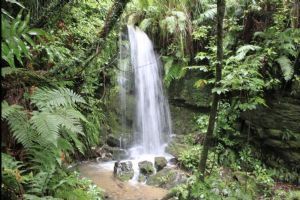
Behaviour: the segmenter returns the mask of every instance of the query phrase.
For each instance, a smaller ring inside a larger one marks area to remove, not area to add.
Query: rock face
[[[114,169],[114,176],[118,178],[123,181],[127,181],[134,177],[134,171],[132,167],[132,163],[131,161],[127,161],[125,162],[115,162]]]
[[[155,159],[154,164],[157,171],[159,171],[163,169],[167,164],[167,161],[165,157],[155,157]]]
[[[179,103],[180,102],[186,106],[184,107],[194,107],[205,108],[209,107],[209,103],[211,102],[211,88],[206,85],[202,86],[204,87],[197,88],[194,86],[196,81],[198,81],[202,76],[203,78],[208,75],[202,72],[190,71],[185,74],[184,79],[177,80],[172,82],[169,88],[169,89],[168,93],[171,100],[175,100]]]
[[[300,171],[300,97],[300,87],[295,83],[291,93],[287,93],[283,95],[274,95],[267,103],[269,107],[259,108],[255,110],[243,113],[242,118],[245,122],[246,125],[243,131],[246,135],[250,124],[251,137],[250,139],[257,144],[270,155],[270,154],[282,160],[282,164],[285,164],[299,171]],[[271,158],[268,162],[271,164],[275,161]]]
[[[161,170],[154,175],[150,176],[147,180],[146,184],[150,185],[164,188],[169,189],[179,184],[183,183],[187,180],[187,176],[186,175],[183,171],[175,169],[169,168],[165,168]]]
[[[111,134],[108,136],[106,143],[110,146],[113,147],[121,147],[121,140],[115,136]]]
[[[173,130],[175,134],[188,134],[197,131],[196,122],[195,118],[201,113],[209,113],[210,109],[211,95],[211,88],[205,85],[200,88],[195,88],[195,82],[202,78],[207,77],[207,74],[200,72],[196,72],[196,70],[187,72],[184,78],[179,80],[173,80],[168,90],[169,99],[170,105],[170,109],[172,120]]]
[[[143,162],[139,162],[138,165],[140,169],[140,173],[146,176],[148,176],[154,173],[154,170],[153,163],[149,161],[141,161]]]

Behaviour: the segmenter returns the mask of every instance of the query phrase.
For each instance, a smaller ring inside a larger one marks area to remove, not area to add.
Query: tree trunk
[[[199,167],[199,170],[201,174],[200,180],[204,180],[204,176],[208,154],[208,152],[213,134],[216,118],[218,106],[219,99],[219,95],[217,93],[213,93],[211,110],[210,113],[209,122],[207,132],[204,140],[203,149],[201,155]],[[217,0],[217,57],[216,74],[215,87],[219,86],[221,78],[222,73],[223,51],[223,22],[225,10],[225,0]]]

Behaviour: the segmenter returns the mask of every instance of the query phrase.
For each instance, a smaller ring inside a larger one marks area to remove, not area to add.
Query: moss
[[[201,107],[209,107],[209,103],[211,102],[211,88],[207,86],[205,86],[201,88],[197,88],[194,86],[196,81],[198,81],[204,74],[202,73],[188,72],[185,77],[186,78],[174,81],[173,81],[169,89],[169,93],[171,98],[174,99],[181,99],[185,101],[185,103]]]
[[[165,168],[161,170],[154,175],[150,176],[147,181],[146,184],[154,186],[156,186],[169,189],[173,187],[186,181],[186,177],[184,173],[182,171],[174,169],[169,168]]]
[[[143,161],[138,163],[140,170],[141,173],[147,176],[148,175],[153,174],[154,172],[154,168],[152,163],[148,161]]]
[[[117,178],[122,181],[128,181],[133,178],[134,174],[134,172],[130,172],[132,173],[125,173],[121,175],[118,175]]]

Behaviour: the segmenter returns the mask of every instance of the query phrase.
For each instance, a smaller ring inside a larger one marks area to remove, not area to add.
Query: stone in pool
[[[119,162],[115,162],[114,169],[114,176],[123,181],[127,181],[133,178],[134,174],[134,171],[132,167],[132,163],[131,161],[121,162],[117,161]]]
[[[155,167],[157,170],[158,171],[162,170],[167,164],[167,161],[165,157],[155,157],[155,159],[154,163]]]
[[[138,165],[140,169],[140,173],[147,176],[153,174],[154,172],[154,170],[153,163],[149,161],[142,161],[138,163]]]

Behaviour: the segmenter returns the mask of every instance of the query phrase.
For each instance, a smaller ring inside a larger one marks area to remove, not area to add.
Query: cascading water
[[[168,102],[164,96],[161,78],[161,69],[154,52],[153,46],[151,41],[145,33],[136,27],[129,26],[128,29],[131,51],[131,58],[134,74],[135,91],[136,101],[136,134],[141,136],[141,141],[142,153],[147,154],[160,154],[164,152],[163,144],[165,143],[166,139],[171,133],[171,123]]]
[[[129,113],[135,113],[133,125],[135,145],[130,150],[130,155],[133,162],[133,167],[136,172],[133,179],[137,179],[139,168],[137,162],[143,160],[149,160],[153,162],[155,156],[161,155],[167,157],[171,157],[164,152],[165,144],[169,138],[172,132],[171,124],[171,120],[168,102],[164,95],[161,74],[162,69],[160,63],[155,54],[153,46],[151,41],[146,34],[137,27],[132,26],[128,26],[128,38],[123,34],[120,38],[120,59],[119,66],[120,70],[118,78],[120,89],[120,93],[123,131],[128,129],[126,119],[129,109],[128,99],[133,94],[135,102],[134,111]]]

